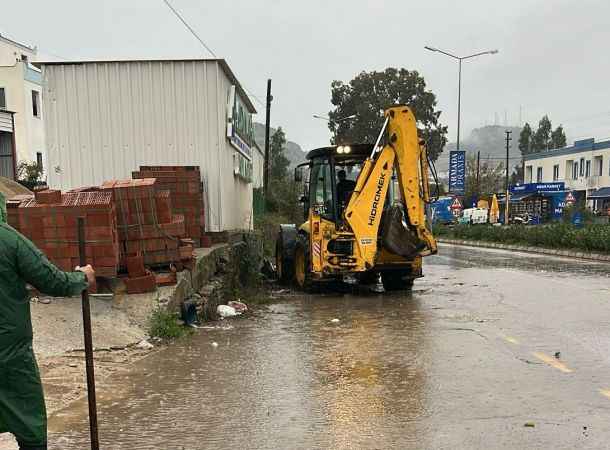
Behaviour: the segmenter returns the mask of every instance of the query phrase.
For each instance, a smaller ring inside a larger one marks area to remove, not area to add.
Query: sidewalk
[[[438,238],[437,240],[439,243],[484,248],[498,249],[546,255],[562,257],[575,258],[586,260],[602,262],[610,262],[610,255],[580,251],[581,250],[552,249],[540,247],[514,245],[508,244],[503,244],[491,242],[454,239]]]

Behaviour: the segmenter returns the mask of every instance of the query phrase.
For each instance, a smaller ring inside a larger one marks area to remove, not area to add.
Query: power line
[[[243,86],[242,86],[244,90],[249,95],[253,97],[256,102],[260,105],[264,107],[266,106],[265,103],[260,100],[260,98],[251,92]]]
[[[187,28],[191,33],[202,45],[214,58],[217,58],[216,54],[211,50],[195,31],[186,21],[178,11],[170,4],[169,0],[163,0],[164,2],[178,18]]]
[[[188,23],[184,18],[171,4],[168,0],[163,0],[164,2],[170,9],[186,27],[190,32],[201,44],[215,59],[217,56]],[[251,92],[242,85],[242,87],[247,94],[253,97],[256,102],[260,105],[264,107],[265,103],[260,100],[260,98]]]

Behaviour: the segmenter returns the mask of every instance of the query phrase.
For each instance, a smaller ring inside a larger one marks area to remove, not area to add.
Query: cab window
[[[328,160],[319,158],[313,161],[311,172],[310,185],[310,205],[318,211],[323,217],[332,219],[333,213],[333,199],[332,195],[333,189],[331,172],[331,168]]]

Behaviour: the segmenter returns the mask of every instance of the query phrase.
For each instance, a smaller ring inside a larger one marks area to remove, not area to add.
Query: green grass
[[[152,337],[158,337],[163,339],[172,340],[180,338],[191,333],[193,330],[177,323],[177,315],[157,308],[152,314],[149,320],[149,335]]]
[[[458,239],[493,242],[507,244],[534,246],[555,249],[566,249],[602,253],[610,253],[610,225],[587,225],[579,229],[571,224],[557,223],[555,224],[528,226],[515,225],[505,226],[477,225],[473,226],[467,225],[459,225],[452,227],[438,226],[434,227],[435,236]]]

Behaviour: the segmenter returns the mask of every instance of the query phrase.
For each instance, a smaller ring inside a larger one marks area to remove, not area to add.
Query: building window
[[[28,56],[23,54],[21,54],[21,61],[27,64],[28,62]]]
[[[531,183],[532,181],[532,166],[526,166],[525,182],[527,183]]]
[[[600,156],[595,157],[594,175],[597,176],[602,176],[603,174],[603,158],[604,157]]]
[[[537,182],[542,182],[543,169],[542,167],[538,167],[537,170]]]
[[[585,177],[590,177],[591,173],[591,161],[589,160],[586,161]]]
[[[37,166],[42,173],[43,170],[43,156],[41,152],[37,152],[36,155]]]
[[[559,179],[559,166],[558,164],[553,166],[553,181],[558,181]]]
[[[37,91],[33,90],[32,93],[32,106],[33,116],[36,117],[40,117],[40,93]]]
[[[0,88],[0,109],[6,109],[6,103],[5,88]]]
[[[585,172],[585,159],[581,157],[579,166],[580,168],[580,172],[579,172],[581,177],[583,177]]]
[[[572,167],[572,179],[576,180],[578,177],[578,162],[574,161]]]

